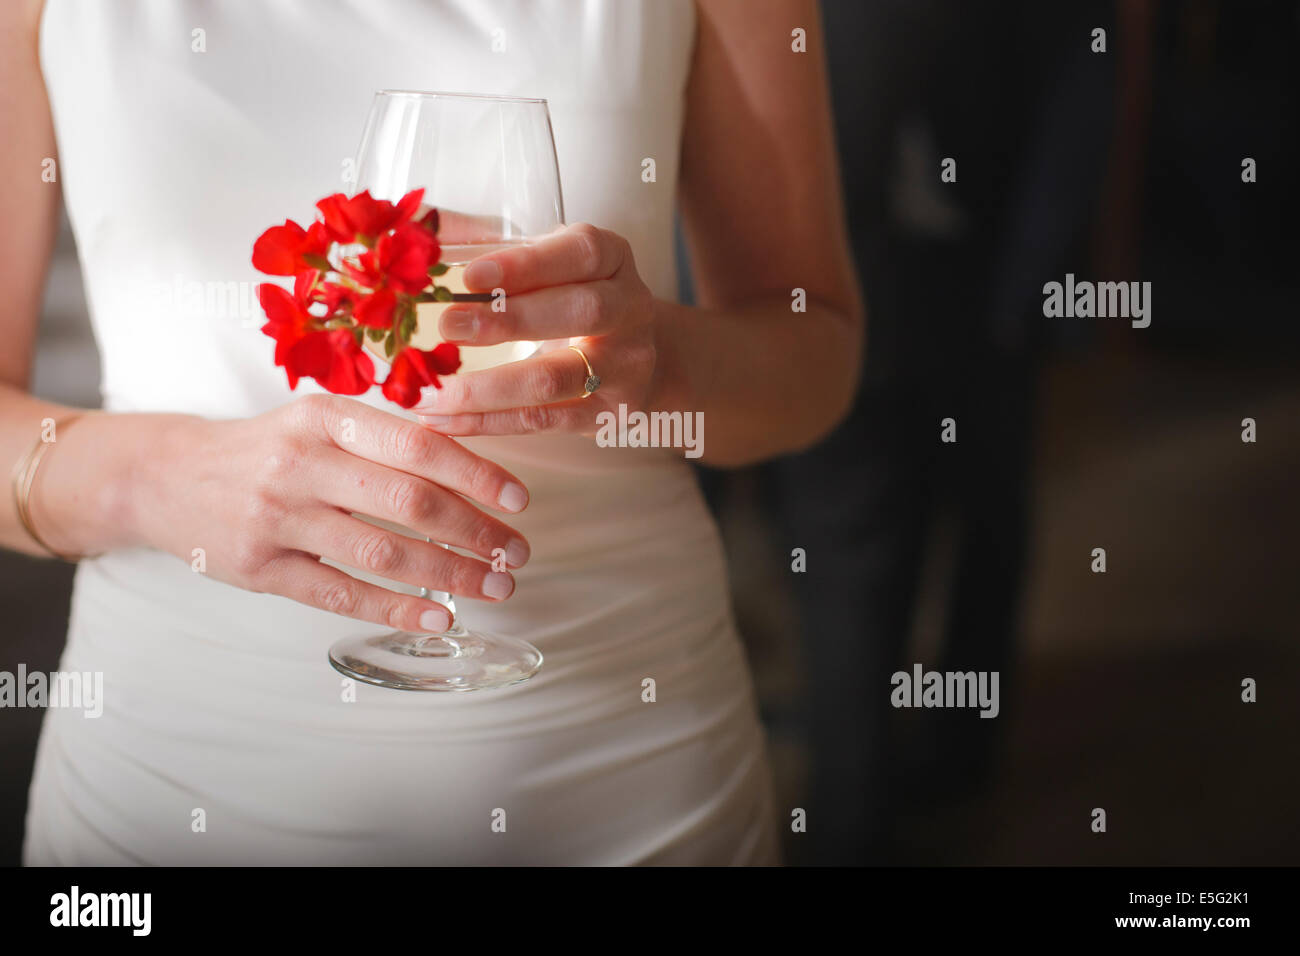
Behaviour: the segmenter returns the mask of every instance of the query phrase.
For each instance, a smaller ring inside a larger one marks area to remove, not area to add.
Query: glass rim
[[[395,89],[382,89],[375,92],[376,97],[381,96],[435,98],[475,99],[502,102],[526,104],[540,104],[547,105],[547,99],[538,97],[525,97],[504,95],[443,91],[430,91]]]

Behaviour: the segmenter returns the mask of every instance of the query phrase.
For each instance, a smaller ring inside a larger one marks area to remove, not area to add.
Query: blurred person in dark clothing
[[[1030,454],[1045,279],[1062,276],[1080,252],[1106,163],[1113,99],[1113,59],[1090,50],[1092,28],[1111,29],[1110,17],[1033,3],[970,4],[959,0],[896,0],[823,6],[850,226],[868,303],[869,327],[865,378],[852,416],[826,443],[767,467],[766,485],[786,550],[805,548],[809,568],[794,577],[802,612],[810,775],[804,863],[886,862],[891,818],[897,807],[961,794],[985,780],[1012,693],[1018,607],[1026,541]],[[1001,672],[1002,716],[981,720],[975,710],[928,711],[930,740],[903,753],[890,748],[890,674],[913,666],[905,657],[931,525],[941,512],[954,518],[955,551],[944,611],[944,639],[939,659],[920,661],[927,670]],[[941,442],[942,420],[954,419],[956,442]],[[955,182],[940,179],[945,159],[955,160]]]

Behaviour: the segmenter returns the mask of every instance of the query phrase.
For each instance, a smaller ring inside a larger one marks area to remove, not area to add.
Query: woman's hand
[[[448,377],[437,390],[429,389],[416,409],[421,421],[448,435],[516,434],[555,431],[595,433],[597,414],[625,403],[631,411],[648,407],[660,372],[653,323],[654,298],[638,273],[629,242],[614,233],[583,223],[572,225],[532,245],[485,255],[473,261],[463,274],[466,287],[475,292],[505,291],[504,311],[494,311],[492,303],[455,303],[439,319],[442,337],[469,348],[513,341],[537,341],[574,338],[603,382],[598,392],[581,399],[588,372],[581,358],[569,348],[559,348],[516,363]]]
[[[529,546],[519,533],[469,502],[509,513],[523,510],[529,497],[522,483],[503,468],[468,451],[450,438],[353,400],[332,396],[310,396],[253,419],[219,422],[190,418],[170,419],[154,454],[138,465],[131,481],[131,525],[141,541],[191,561],[196,548],[202,548],[208,575],[249,590],[278,594],[334,613],[403,630],[445,631],[452,619],[444,605],[363,582],[317,560],[322,557],[393,580],[475,598],[503,600],[514,591],[513,576],[490,565],[517,567],[529,560]],[[391,522],[478,555],[481,561],[353,518],[354,512]]]

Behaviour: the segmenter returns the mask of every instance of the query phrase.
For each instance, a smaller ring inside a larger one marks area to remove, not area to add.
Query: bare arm
[[[7,306],[0,315],[0,463],[15,463],[41,435],[41,419],[65,416],[71,409],[27,395],[43,289],[56,229],[59,185],[42,181],[42,162],[55,156],[55,139],[37,52],[38,23],[44,0],[20,0],[0,5],[0,129],[6,131],[0,149],[0,175],[9,186],[0,192],[0,218],[7,226],[0,234],[0,287],[5,289]],[[6,480],[0,500],[0,545],[35,554],[43,553],[20,526]]]
[[[699,310],[660,301],[656,318],[670,373],[666,405],[705,410],[708,427],[705,462],[724,465],[743,464],[811,445],[830,430],[847,410],[857,384],[863,333],[862,303],[847,244],[834,142],[818,6],[814,0],[699,0],[697,43],[688,96],[681,179],[681,207],[695,274]],[[793,53],[791,31],[798,26],[807,32],[807,53]],[[807,312],[792,313],[792,289],[806,290]]]
[[[0,175],[9,186],[0,192],[0,218],[7,226],[0,234],[0,287],[6,291],[7,307],[0,312],[0,461],[6,466],[0,497],[0,545],[31,554],[45,554],[20,525],[8,483],[9,469],[41,438],[44,419],[60,419],[75,410],[28,395],[43,290],[57,227],[59,186],[42,178],[43,161],[56,157],[56,141],[38,53],[38,32],[43,0],[21,0],[0,5],[0,126],[6,133],[0,144]],[[101,415],[60,436],[41,467],[40,480],[30,500],[35,523],[52,546],[64,552],[96,551],[129,542],[123,511],[127,500],[124,487],[134,462],[145,450],[157,423],[169,416],[134,416],[123,421]]]

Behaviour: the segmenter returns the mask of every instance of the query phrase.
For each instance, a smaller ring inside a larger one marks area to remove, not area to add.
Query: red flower
[[[313,297],[314,301],[324,304],[327,314],[332,314],[342,309],[355,311],[360,295],[356,290],[342,284],[331,282],[322,282],[317,287]]]
[[[318,269],[322,266],[331,243],[323,224],[315,222],[306,230],[292,220],[286,220],[283,226],[274,226],[265,231],[255,243],[251,262],[258,271],[272,275],[290,276],[306,269]],[[308,257],[315,261],[308,262]]]
[[[410,191],[399,200],[395,207],[396,216],[393,225],[399,225],[410,220],[418,209],[425,190],[421,187]]]
[[[458,347],[450,343],[442,343],[429,352],[407,347],[398,353],[382,386],[384,396],[405,408],[411,408],[419,401],[421,388],[431,385],[440,388],[438,376],[451,374],[460,367]]]
[[[276,340],[275,365],[285,367],[291,389],[296,388],[300,373],[289,361],[289,354],[292,348],[308,334],[314,319],[299,303],[296,299],[281,287],[270,283],[264,283],[258,286],[259,301],[269,321],[261,328],[263,332]]]
[[[386,234],[379,239],[374,250],[379,272],[387,276],[390,283],[402,291],[412,294],[418,294],[430,284],[429,268],[437,263],[440,256],[440,246],[433,234],[418,225],[405,223],[391,234]]]
[[[321,274],[315,270],[302,270],[295,277],[293,296],[294,300],[302,309],[306,310],[317,300]]]
[[[349,198],[343,193],[334,194],[317,203],[325,229],[333,240],[348,244],[359,241],[361,237],[371,240],[408,221],[417,209],[424,189],[416,189],[405,195],[396,205],[386,200],[375,200],[367,190]]]
[[[370,328],[385,329],[391,328],[396,304],[396,295],[391,289],[380,289],[360,299],[353,311],[353,316],[359,324]]]
[[[327,390],[335,394],[354,395],[362,394],[374,384],[375,372],[372,360],[358,345],[354,332],[349,327],[309,332],[289,349],[286,366],[291,375],[312,377]]]
[[[295,277],[292,294],[276,284],[263,283],[257,292],[268,321],[261,330],[275,340],[275,363],[284,368],[292,389],[302,376],[314,378],[330,393],[360,395],[375,383],[375,364],[361,348],[363,336],[377,329],[397,351],[383,388],[385,396],[407,408],[414,407],[424,386],[439,386],[439,376],[454,372],[460,365],[457,347],[446,343],[429,352],[402,346],[395,319],[407,314],[430,284],[429,270],[439,261],[438,211],[429,208],[417,219],[424,191],[416,188],[396,203],[373,198],[368,191],[349,198],[340,192],[317,203],[321,218],[305,229],[291,220],[267,230],[254,244],[253,264],[264,273]],[[337,244],[366,246],[366,250],[332,264],[329,257]]]
[[[342,259],[342,272],[355,282],[368,288],[375,289],[381,288],[385,283],[385,276],[380,266],[374,250],[369,250],[356,257]]]

